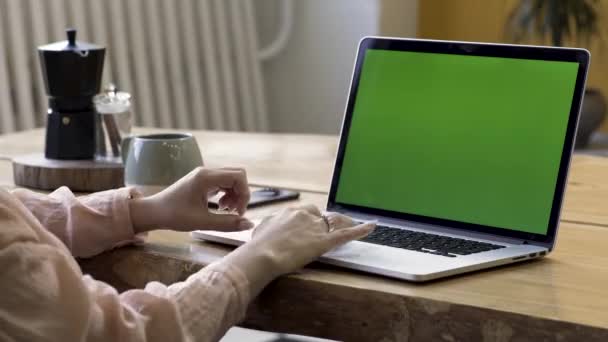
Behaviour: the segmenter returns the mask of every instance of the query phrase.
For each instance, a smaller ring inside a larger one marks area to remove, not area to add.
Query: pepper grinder
[[[93,159],[95,152],[95,121],[96,111],[93,102],[93,98],[100,90],[105,52],[104,47],[88,43],[76,41],[76,29],[66,29],[67,40],[38,47],[39,55],[48,101],[45,154],[45,158],[66,160]]]

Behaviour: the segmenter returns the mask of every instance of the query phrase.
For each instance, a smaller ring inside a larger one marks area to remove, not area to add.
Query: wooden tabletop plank
[[[251,184],[263,186],[269,185],[323,193],[328,191],[337,145],[337,137],[330,136],[282,134],[263,134],[209,131],[194,131],[206,163],[210,166],[224,166],[229,165],[246,167]],[[584,155],[574,155],[561,219],[568,221],[608,226],[608,158],[595,157]],[[44,131],[40,129],[8,135],[0,136],[0,157],[8,158],[23,154],[42,151],[44,144]],[[0,184],[12,184],[12,172],[6,169],[10,165],[0,162]],[[139,128],[134,131],[140,135],[160,131],[155,129]]]
[[[562,215],[562,220],[575,223],[579,223],[592,224],[600,226],[608,227],[608,188],[600,187],[596,187],[588,184],[574,183],[570,183],[567,188]]]
[[[212,167],[227,166],[239,166],[247,169],[250,182],[256,185],[265,186],[269,185],[287,188],[317,192],[326,192],[329,186],[338,139],[334,136],[295,134],[274,134],[204,131],[193,131],[192,134],[197,138],[205,164]],[[29,131],[6,135],[0,135],[0,157],[9,158],[24,154],[40,152],[44,150],[44,130],[38,129]],[[145,134],[177,131],[143,128],[138,128],[133,131],[138,134]]]
[[[582,154],[575,154],[573,163],[571,167],[569,181],[594,185],[604,187],[608,187],[608,183],[606,180],[606,176],[608,173],[608,158]]]
[[[563,208],[562,219],[573,222],[581,222],[594,224],[608,227],[608,158],[583,155],[576,155],[572,164]]]

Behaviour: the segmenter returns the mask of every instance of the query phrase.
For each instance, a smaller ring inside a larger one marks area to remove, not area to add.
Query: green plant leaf
[[[549,41],[554,45],[560,46],[567,40],[576,39],[577,43],[589,44],[592,37],[600,36],[599,19],[599,0],[520,0],[509,15],[507,21],[507,30],[513,42],[518,42],[535,37],[545,41]]]

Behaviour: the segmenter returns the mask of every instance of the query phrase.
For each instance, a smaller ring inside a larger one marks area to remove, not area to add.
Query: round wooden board
[[[15,157],[13,160],[13,173],[15,185],[42,190],[54,190],[62,186],[68,186],[72,191],[79,192],[92,192],[118,188],[124,186],[124,169],[121,163],[106,161],[82,160],[54,160],[45,158],[43,154],[39,153]]]

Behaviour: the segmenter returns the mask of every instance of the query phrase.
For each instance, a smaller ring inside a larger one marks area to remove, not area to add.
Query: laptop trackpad
[[[431,270],[444,268],[450,263],[454,262],[454,259],[441,256],[373,244],[357,241],[353,241],[339,247],[323,255],[319,260],[327,263],[346,266],[355,265],[364,265],[376,269],[400,270],[412,273],[427,273]]]

